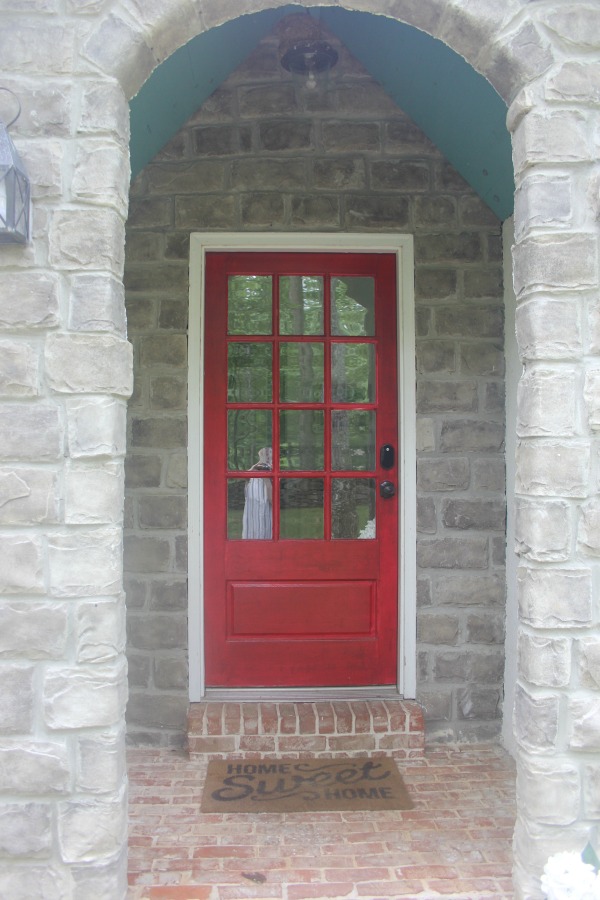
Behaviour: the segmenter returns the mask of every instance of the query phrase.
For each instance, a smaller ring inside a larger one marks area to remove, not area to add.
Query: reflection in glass
[[[243,517],[245,502],[245,497],[246,479],[235,478],[237,479],[228,479],[227,486],[227,535],[228,539],[241,539],[242,535]]]
[[[332,410],[331,436],[332,470],[371,470],[375,468],[375,412],[371,410]]]
[[[244,275],[229,276],[228,283],[228,334],[263,335],[272,333],[272,276]]]
[[[297,276],[282,276],[279,281],[280,299],[280,335],[323,335],[323,278],[315,276]]]
[[[375,349],[373,344],[363,343],[332,343],[332,355],[331,359],[332,397],[333,402],[354,403],[375,402]]]
[[[375,479],[359,478],[355,479],[333,478],[332,483],[332,539],[375,539],[375,512],[376,492]]]
[[[228,469],[235,471],[249,470],[253,467],[259,458],[259,451],[263,448],[272,446],[272,413],[267,410],[228,410]]]
[[[268,343],[255,343],[237,342],[228,344],[228,402],[270,402],[272,398],[272,345]]]
[[[299,343],[285,342],[280,345],[280,402],[323,402],[324,366],[324,353],[323,344],[319,342],[305,342]]]
[[[228,539],[243,539],[266,540],[272,538],[272,480],[268,478],[261,478],[255,477],[248,479],[228,479],[228,490],[227,535]]]
[[[332,278],[331,326],[333,335],[350,336],[373,336],[375,332],[374,309],[374,279],[370,277],[352,277],[348,276]]]
[[[280,481],[280,538],[285,539],[322,539],[324,523],[323,502],[324,496],[323,479],[319,478],[285,478]]]
[[[322,470],[324,466],[324,414],[322,410],[307,410],[280,410],[280,465],[282,469],[295,470],[315,471]]]

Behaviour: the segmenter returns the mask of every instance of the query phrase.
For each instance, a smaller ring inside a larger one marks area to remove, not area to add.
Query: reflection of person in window
[[[245,492],[245,503],[243,516],[242,539],[270,539],[272,535],[272,482],[270,478],[250,478],[246,485]],[[251,467],[251,471],[272,471],[272,451],[270,447],[259,449],[259,461]]]

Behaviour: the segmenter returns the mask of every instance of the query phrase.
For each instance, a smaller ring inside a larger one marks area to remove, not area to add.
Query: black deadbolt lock
[[[383,469],[389,469],[393,468],[395,459],[395,453],[393,445],[389,444],[384,444],[380,450],[380,464]]]

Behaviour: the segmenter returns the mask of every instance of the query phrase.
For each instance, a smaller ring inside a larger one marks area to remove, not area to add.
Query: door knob
[[[392,482],[388,481],[384,481],[380,483],[380,494],[383,499],[389,499],[394,497],[396,492],[395,486]]]

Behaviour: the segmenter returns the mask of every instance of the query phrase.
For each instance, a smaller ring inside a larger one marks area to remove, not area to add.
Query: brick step
[[[377,700],[350,700],[287,702],[229,702],[213,700],[191,704],[188,713],[188,749],[190,756],[247,758],[277,754],[308,755],[318,757],[353,756],[382,753],[402,759],[424,756],[425,733],[422,707],[414,701],[381,699]]]

